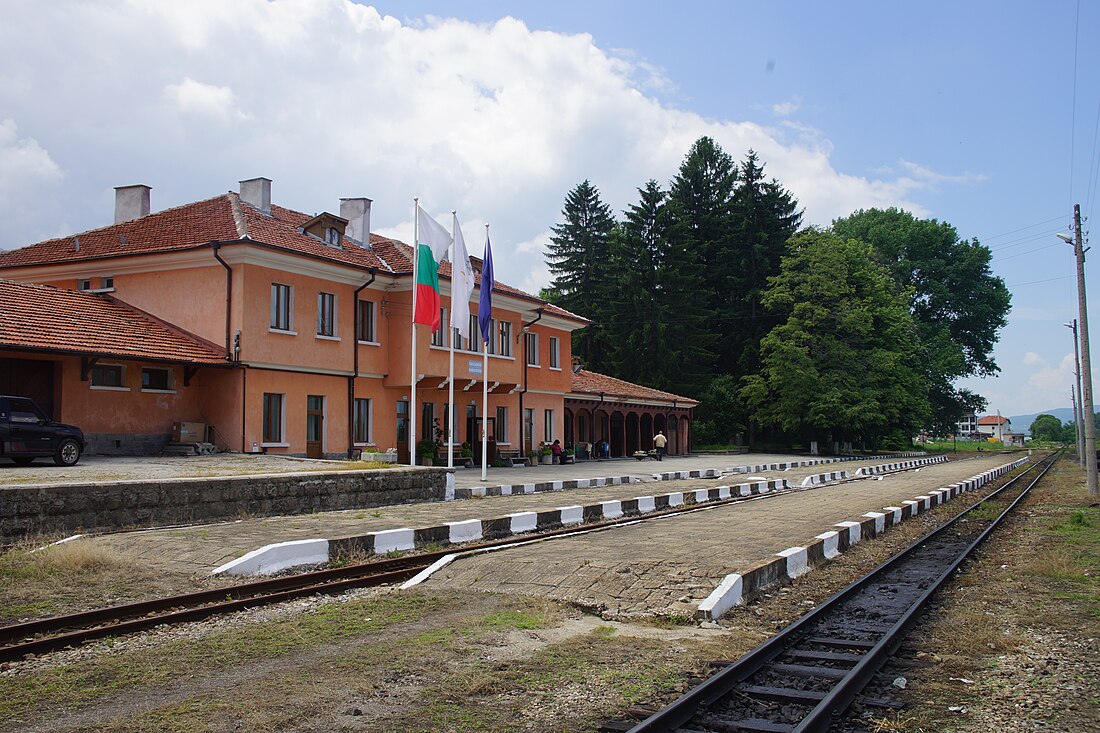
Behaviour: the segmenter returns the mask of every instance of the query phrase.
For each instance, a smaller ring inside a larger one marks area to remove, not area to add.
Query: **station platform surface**
[[[656,481],[653,472],[713,469],[732,470],[740,466],[785,462],[806,457],[754,454],[739,455],[672,457],[662,461],[610,460],[510,469],[490,469],[488,482],[480,480],[480,468],[456,470],[456,487],[488,486],[616,476],[635,479],[631,482],[599,487],[397,505],[366,509],[263,518],[246,518],[229,522],[122,532],[90,538],[165,571],[204,574],[231,560],[271,543],[314,538],[334,539],[391,529],[424,527],[473,519],[489,519],[519,512],[543,511],[560,507],[742,483],[762,479],[786,479],[796,485],[806,476],[834,470],[853,470],[860,466],[887,463],[892,459],[880,458],[752,473],[728,474],[720,478]],[[807,497],[792,503],[794,496],[768,502],[767,521],[751,519],[757,556],[778,551],[797,543],[804,531],[791,523],[810,514],[819,527],[810,537],[837,522],[974,475],[1012,460],[1007,456],[987,456],[927,466],[918,472],[802,492]],[[735,537],[739,547],[745,546],[746,531],[733,526],[726,530],[705,530],[699,542],[727,543]],[[741,514],[731,508],[721,514],[736,525],[742,525]],[[713,551],[700,545],[699,556],[712,556]],[[686,537],[668,542],[689,547]],[[652,521],[638,526],[653,527]]]

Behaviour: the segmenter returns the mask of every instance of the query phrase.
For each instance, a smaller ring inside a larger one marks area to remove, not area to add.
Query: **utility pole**
[[[1076,428],[1075,433],[1077,441],[1077,449],[1079,460],[1079,465],[1084,466],[1085,462],[1084,439],[1084,429],[1082,421],[1083,411],[1080,404],[1080,399],[1074,399],[1073,385],[1071,383],[1071,401],[1073,405]],[[1072,330],[1074,341],[1075,373],[1076,393],[1079,398],[1081,391],[1081,370],[1078,340],[1077,318],[1070,324],[1063,324]]]
[[[1080,368],[1082,415],[1085,438],[1085,463],[1088,493],[1090,497],[1100,496],[1100,488],[1098,484],[1096,445],[1096,433],[1092,387],[1086,290],[1084,272],[1084,250],[1082,240],[1082,230],[1079,204],[1074,204],[1074,233],[1073,244],[1075,249],[1079,306],[1081,366]]]

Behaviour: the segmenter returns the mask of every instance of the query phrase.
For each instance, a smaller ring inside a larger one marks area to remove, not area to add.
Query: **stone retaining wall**
[[[407,467],[378,470],[296,473],[200,479],[166,479],[151,481],[125,481],[54,486],[9,487],[0,489],[0,543],[8,543],[33,535],[65,534],[223,520],[237,517],[287,515],[446,499],[449,487],[453,493],[453,474],[445,468]]]

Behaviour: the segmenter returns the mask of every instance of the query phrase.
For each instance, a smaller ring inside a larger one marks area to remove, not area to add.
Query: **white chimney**
[[[271,215],[271,178],[259,177],[240,181],[240,196],[241,200],[257,209],[266,215]]]
[[[349,222],[345,232],[346,236],[361,242],[364,247],[369,249],[371,245],[369,237],[371,208],[372,200],[368,198],[340,198],[340,217],[345,219]]]
[[[150,213],[150,196],[151,188],[146,185],[135,185],[115,187],[116,194],[114,223],[118,224],[140,218]]]

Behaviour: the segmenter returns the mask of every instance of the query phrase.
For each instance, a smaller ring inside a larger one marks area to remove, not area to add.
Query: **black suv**
[[[18,465],[29,465],[36,457],[52,457],[56,464],[62,466],[76,465],[85,448],[85,437],[79,428],[50,420],[33,400],[25,397],[0,395],[0,455],[10,458]]]

